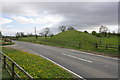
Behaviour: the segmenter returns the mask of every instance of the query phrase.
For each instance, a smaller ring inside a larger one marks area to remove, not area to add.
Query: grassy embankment
[[[95,48],[95,44],[93,43],[99,43],[101,38],[102,42],[102,44],[105,44],[118,45],[118,37],[116,36],[111,36],[110,38],[106,37],[98,37],[94,36],[91,34],[86,33],[77,31],[66,31],[61,33],[60,33],[52,37],[48,37],[46,38],[42,37],[38,37],[36,40],[35,37],[28,37],[20,39],[18,40],[23,41],[24,41],[36,43],[48,45],[57,46],[69,48],[77,49],[85,51],[94,52],[106,53],[116,55],[118,54],[118,50],[116,49],[110,48],[107,50],[106,51],[105,47],[101,47],[97,49]]]
[[[9,48],[3,47],[2,52],[3,50],[4,55],[5,54],[13,60],[26,71],[32,76],[35,78],[73,78],[73,75],[72,75],[68,72],[62,68],[61,68],[55,64],[54,64],[51,62],[45,59],[34,54],[29,53],[20,51],[12,48]],[[15,70],[22,78],[26,78],[25,77],[19,70],[15,68]]]

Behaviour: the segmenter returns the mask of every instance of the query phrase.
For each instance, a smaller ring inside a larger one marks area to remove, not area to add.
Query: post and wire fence
[[[70,47],[74,47],[79,49],[83,47],[84,47],[85,44],[79,41],[73,41],[67,40],[66,42],[66,40],[52,39],[40,39],[39,41],[37,40],[25,40],[28,42],[32,42],[39,43],[40,42],[45,44],[58,45]],[[99,43],[91,43],[91,47],[92,46],[97,49],[103,49],[107,50],[112,49],[120,51],[120,45],[107,44]]]
[[[120,45],[116,45],[108,44],[101,44],[95,43],[95,45],[96,49],[100,47],[102,47],[107,50],[110,49],[114,49],[120,51]]]

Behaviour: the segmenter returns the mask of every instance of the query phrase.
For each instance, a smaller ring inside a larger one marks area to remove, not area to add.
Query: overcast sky
[[[62,25],[65,26],[69,27],[73,27],[80,31],[82,31],[86,30],[90,32],[93,31],[93,30],[98,32],[100,26],[102,25],[107,26],[110,31],[116,31],[117,33],[118,27],[118,3],[116,2],[3,2],[1,7],[2,7],[2,16],[0,19],[0,25],[1,23],[0,31],[2,28],[2,33],[5,35],[13,35],[17,32],[34,33],[34,27],[38,28],[37,29],[37,33],[41,33],[40,32],[42,29],[47,27],[50,28],[53,33],[58,33],[58,27]]]

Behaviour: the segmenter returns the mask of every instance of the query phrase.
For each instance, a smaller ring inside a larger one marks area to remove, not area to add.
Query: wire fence
[[[101,44],[95,43],[96,48],[102,47],[106,49],[106,50],[111,49],[115,49],[119,51],[120,51],[120,45],[116,45],[108,44]]]
[[[45,38],[47,39],[42,39],[38,40],[38,39],[33,40],[29,39],[31,40],[27,40],[25,41],[32,42],[41,43],[55,45],[59,45],[63,46],[72,47],[79,48],[79,49],[83,47],[84,47],[85,44],[79,41],[69,41],[71,40],[67,41],[69,40],[65,41],[67,40],[53,39],[49,39]],[[119,50],[120,52],[120,45],[106,44],[104,44],[100,43],[102,44],[98,43],[90,43],[91,46],[97,49],[100,48],[108,50],[111,49]]]

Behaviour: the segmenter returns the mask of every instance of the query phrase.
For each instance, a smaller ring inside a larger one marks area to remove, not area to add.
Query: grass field
[[[96,49],[95,47],[95,43],[100,43],[100,39],[102,42],[102,44],[107,44],[116,45],[117,47],[118,43],[118,37],[116,36],[111,36],[110,38],[106,37],[98,37],[94,36],[91,34],[86,33],[78,31],[67,31],[60,33],[52,37],[48,37],[46,38],[42,37],[38,37],[36,40],[35,37],[28,37],[20,39],[18,40],[23,41],[24,41],[36,43],[48,45],[57,46],[69,48],[77,49],[86,51],[95,52],[107,53],[116,55],[117,53],[118,55],[118,50],[116,49],[110,49],[106,50],[105,47]]]
[[[32,76],[35,78],[73,78],[73,75],[72,75],[68,72],[62,68],[61,68],[55,64],[54,64],[51,62],[45,59],[34,54],[29,54],[31,53],[23,52],[12,48],[8,48],[4,47],[2,49],[3,53],[7,55],[8,56],[13,60],[19,65]],[[20,71],[16,69],[15,71],[23,78],[25,77],[24,75],[20,73]]]
[[[107,44],[118,45],[118,36],[111,36],[110,38],[106,37],[101,37],[102,42],[103,44]],[[99,39],[100,39],[100,38],[99,37]]]

